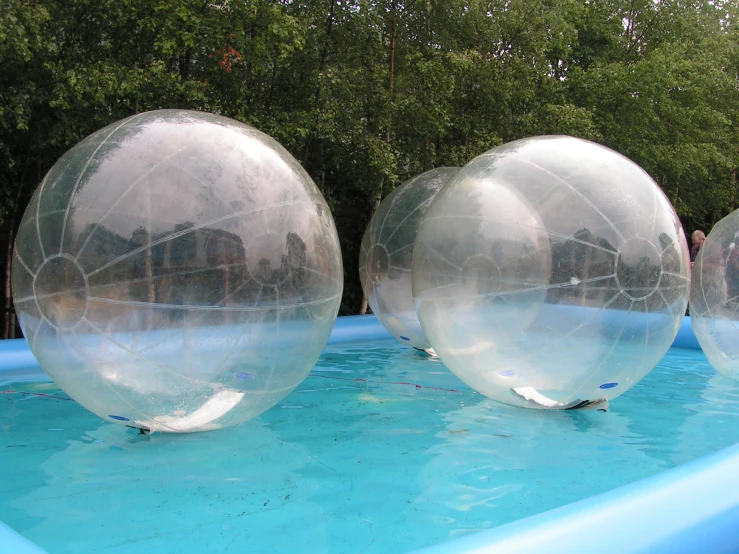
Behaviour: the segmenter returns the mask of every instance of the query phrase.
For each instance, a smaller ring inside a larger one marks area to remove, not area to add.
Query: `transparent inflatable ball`
[[[709,361],[720,374],[739,380],[739,209],[721,220],[713,228],[700,248],[692,272],[690,299],[691,324],[698,340]]]
[[[104,419],[149,431],[185,432],[206,430],[237,424],[256,416],[280,401],[308,375],[326,342],[335,320],[343,287],[342,267],[337,233],[328,206],[313,182],[293,157],[270,137],[248,126],[225,118],[192,111],[165,110],[138,114],[99,130],[68,151],[50,170],[29,203],[17,235],[12,272],[14,300],[24,334],[43,369],[70,397]]]
[[[645,171],[624,156],[592,142],[565,136],[542,136],[516,141],[486,152],[463,167],[434,199],[418,229],[412,267],[413,292],[419,320],[431,345],[448,368],[474,389],[495,400],[520,406],[547,409],[602,407],[642,379],[662,358],[676,334],[685,311],[689,289],[689,260],[686,240],[677,215],[667,198]]]
[[[364,293],[373,312],[396,339],[417,349],[430,352],[431,348],[416,315],[412,294],[411,269],[413,250],[419,225],[429,205],[441,188],[458,172],[459,168],[442,167],[425,172],[410,179],[397,188],[383,200],[373,216],[364,233],[359,260],[361,281]]]

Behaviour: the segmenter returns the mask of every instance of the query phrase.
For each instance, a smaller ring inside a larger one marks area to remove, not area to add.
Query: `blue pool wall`
[[[416,554],[503,554],[541,552],[560,554],[593,550],[601,554],[618,553],[739,553],[739,446],[735,445],[692,462],[608,492],[515,522],[420,550]],[[39,378],[40,370],[24,339],[0,341],[0,380],[8,383],[11,376]],[[328,345],[352,341],[392,338],[375,316],[348,316],[339,318],[328,341]],[[0,553],[36,554],[45,552],[0,521]],[[691,328],[690,317],[685,317],[672,346],[678,348],[701,348]]]

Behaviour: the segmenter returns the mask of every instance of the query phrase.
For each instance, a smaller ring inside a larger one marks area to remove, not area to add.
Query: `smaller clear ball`
[[[718,222],[708,235],[700,249],[693,268],[690,298],[690,311],[692,327],[701,346],[709,361],[720,373],[735,379],[739,378],[739,250],[735,246],[739,238],[739,209]]]
[[[438,192],[457,173],[458,168],[443,167],[429,171],[412,178],[397,188],[383,200],[367,227],[363,238],[359,261],[360,277],[365,295],[372,310],[391,334],[401,342],[420,350],[429,350],[430,346],[416,315],[412,295],[411,268],[414,244],[418,227],[428,207]]]

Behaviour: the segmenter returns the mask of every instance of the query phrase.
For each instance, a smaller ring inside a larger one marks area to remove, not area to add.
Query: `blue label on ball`
[[[400,336],[400,339],[407,341],[411,341],[410,340],[408,337],[404,336]]]
[[[512,370],[505,370],[505,371],[498,372],[500,376],[507,377],[515,375],[515,372]]]
[[[249,380],[254,378],[254,374],[248,372],[242,371],[239,372],[235,374],[236,379],[245,380]]]
[[[612,383],[606,383],[601,385],[600,388],[601,389],[608,389],[616,387],[619,384],[615,382],[610,382]]]
[[[109,415],[108,417],[115,420],[122,421],[130,421],[129,418],[123,417],[125,416]]]

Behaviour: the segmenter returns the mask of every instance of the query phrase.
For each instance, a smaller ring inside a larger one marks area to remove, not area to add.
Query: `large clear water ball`
[[[75,400],[104,419],[143,429],[174,432],[207,430],[237,424],[261,414],[289,393],[307,376],[326,342],[335,320],[343,287],[341,256],[335,225],[323,196],[295,159],[270,137],[248,126],[226,118],[190,111],[164,110],[135,115],[92,134],[67,152],[49,171],[28,206],[17,234],[13,266],[13,294],[22,329],[39,363],[54,381]]]
[[[359,260],[361,281],[364,293],[373,312],[396,339],[417,349],[428,351],[430,346],[416,315],[412,294],[411,267],[413,249],[419,225],[427,209],[438,192],[460,168],[442,167],[425,172],[410,179],[397,188],[383,200],[373,216],[364,233]]]
[[[620,154],[596,144],[571,137],[547,136],[516,141],[489,151],[468,163],[436,196],[420,226],[413,255],[412,280],[418,317],[432,346],[451,371],[476,390],[498,401],[526,407],[560,409],[607,407],[607,402],[640,381],[662,358],[677,333],[686,307],[689,288],[689,257],[684,233],[671,203],[644,170]]]
[[[692,327],[701,346],[709,361],[720,373],[735,379],[739,378],[739,209],[717,223],[707,237],[699,251],[692,272],[692,280],[690,296],[690,311]]]

